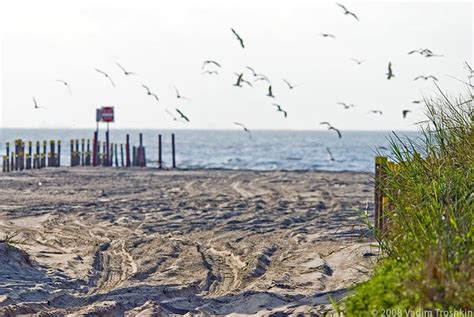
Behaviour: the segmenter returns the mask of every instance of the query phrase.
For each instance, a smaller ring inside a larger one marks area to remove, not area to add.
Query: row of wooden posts
[[[36,142],[36,148],[34,153],[33,150],[33,142],[30,141],[26,144],[21,138],[14,141],[14,147],[10,148],[10,143],[6,142],[6,155],[3,155],[2,160],[2,168],[3,172],[16,171],[21,171],[27,169],[38,169],[46,167],[56,167],[60,166],[61,152],[61,141],[57,141],[57,148],[56,143],[53,139],[49,143],[51,151],[47,152],[48,141]]]
[[[103,142],[98,141],[95,134],[93,140],[87,139],[80,139],[70,140],[70,166],[104,166],[127,167],[147,167],[146,148],[143,143],[143,134],[139,133],[139,146],[131,146],[130,141],[130,136],[126,134],[126,143],[122,144]],[[61,141],[49,141],[49,152],[47,152],[47,141],[42,142],[43,147],[41,153],[41,142],[36,142],[36,152],[33,154],[33,142],[29,141],[26,149],[24,140],[19,139],[15,141],[15,147],[10,150],[10,143],[6,143],[6,155],[3,155],[3,172],[17,171],[21,171],[25,169],[37,169],[47,167],[57,167],[61,166]],[[158,135],[158,168],[164,168],[162,152],[162,134]],[[175,151],[175,135],[171,134],[172,158],[172,168],[176,168]]]

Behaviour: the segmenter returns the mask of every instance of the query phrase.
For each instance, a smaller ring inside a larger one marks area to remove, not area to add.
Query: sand
[[[163,316],[175,314],[279,315],[320,313],[331,309],[330,298],[337,299],[349,295],[351,286],[367,278],[377,253],[373,238],[360,219],[367,202],[373,201],[373,185],[369,174],[342,172],[333,172],[170,171],[123,169],[59,168],[19,173],[0,174],[0,240],[7,234],[15,234],[13,247],[0,242],[0,315],[34,314],[104,316]]]

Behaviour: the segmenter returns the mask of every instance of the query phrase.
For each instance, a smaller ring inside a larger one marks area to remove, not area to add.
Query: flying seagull
[[[241,83],[242,81],[243,73],[239,73],[241,74],[235,74],[238,76],[237,81],[233,86],[240,87],[242,87]]]
[[[393,74],[393,73],[391,65],[391,62],[389,62],[388,67],[388,73],[385,75],[387,75],[387,79],[389,80],[396,75]]]
[[[382,111],[380,110],[372,110],[367,113],[377,113],[381,115],[382,115]]]
[[[250,129],[249,131],[242,123],[237,122],[233,122],[233,124],[237,125],[243,128],[243,129],[248,135],[250,139],[252,138],[251,135]]]
[[[268,91],[267,96],[273,98],[275,98],[272,92],[272,88],[271,84],[268,88]]]
[[[355,13],[349,11],[346,7],[338,3],[335,4],[337,5],[343,9],[344,10],[344,14],[347,15],[352,15],[358,22],[359,20],[359,19],[356,14],[353,14]]]
[[[242,48],[245,48],[243,41],[243,40],[236,31],[232,28],[231,29],[231,30],[235,36],[236,36],[239,41]]]
[[[432,79],[435,81],[439,81],[438,80],[435,76],[431,75],[425,76],[421,75],[414,78],[415,81],[419,79],[422,79],[427,80],[431,78]]]
[[[339,102],[336,104],[342,105],[345,109],[349,109],[350,108],[355,106],[352,104],[347,104],[343,102]]]
[[[207,64],[213,64],[220,68],[221,68],[221,65],[215,61],[211,60],[206,60],[203,62],[202,69],[203,70]]]
[[[424,100],[422,99],[418,100],[415,100],[411,102],[415,104],[420,104],[424,102]]]
[[[328,153],[328,158],[327,156],[328,161],[332,161],[330,162],[334,161],[333,155],[332,154],[329,148],[327,146],[326,149]]]
[[[254,69],[254,68],[247,66],[245,67],[250,70],[255,78],[256,77],[258,76],[258,75]]]
[[[406,118],[407,114],[412,111],[410,110],[403,110],[402,112],[403,118]]]
[[[265,81],[269,84],[271,84],[270,80],[265,75],[261,74],[257,74],[257,78],[253,81],[255,82],[260,81]]]
[[[328,125],[326,126],[331,127],[331,124],[328,122],[320,122],[320,125]]]
[[[56,81],[61,83],[65,85],[68,89],[70,95],[72,94],[71,91],[71,89],[69,85],[66,81],[62,80],[56,80]]]
[[[99,70],[100,69],[95,68],[96,71],[103,75],[109,80],[113,87],[116,87],[112,79],[108,74],[103,71]]]
[[[123,72],[126,76],[133,75],[137,75],[136,73],[130,72],[129,72],[122,66],[117,62],[116,63],[116,64]]]
[[[363,60],[359,60],[354,58],[350,58],[350,59],[359,65],[361,65],[364,61]]]
[[[146,85],[142,84],[142,88],[143,87],[146,89],[147,93],[147,95],[153,96],[158,102],[159,100],[158,96],[154,93],[152,93],[148,87]]]
[[[292,85],[285,79],[281,79],[288,85],[289,89],[292,89],[298,86],[299,85]]]
[[[410,55],[416,53],[417,53],[426,57],[441,57],[444,55],[439,55],[435,54],[429,49],[421,49],[421,48],[417,50],[413,50],[409,52],[408,51],[408,55]]]
[[[36,97],[33,97],[34,107],[36,109],[46,109],[46,108],[39,106],[35,98]]]
[[[190,122],[190,120],[186,117],[188,116],[185,116],[177,107],[176,110],[181,117],[182,118],[188,122]]]
[[[342,134],[341,134],[340,130],[332,126],[328,127],[329,130],[333,130],[337,132],[339,138],[342,138]]]
[[[174,87],[176,94],[177,99],[181,99],[188,100],[190,99],[181,95],[180,94],[177,88],[174,86]]]
[[[320,33],[321,36],[327,38],[336,38],[335,35],[327,33]]]
[[[209,71],[207,70],[201,73],[204,75],[204,74],[213,75],[218,75],[218,72],[216,71]]]
[[[245,83],[251,87],[253,87],[253,85],[248,81],[242,78],[241,81],[241,82]]]
[[[274,103],[271,105],[275,105],[273,106],[277,107],[277,111],[281,112],[283,113],[285,118],[287,117],[287,113],[284,109],[283,110],[279,104]]]

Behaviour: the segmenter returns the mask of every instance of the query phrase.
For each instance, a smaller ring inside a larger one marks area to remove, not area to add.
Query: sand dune
[[[336,299],[346,295],[350,286],[366,278],[374,259],[363,255],[374,251],[372,238],[359,219],[367,201],[373,201],[370,175],[357,173],[295,172],[174,171],[98,169],[79,169],[35,170],[20,174],[5,174],[0,176],[0,239],[7,233],[17,233],[18,246],[29,255],[0,243],[0,314],[71,314],[118,316],[145,316],[177,314],[253,314],[262,315],[319,312],[329,309],[329,296]]]

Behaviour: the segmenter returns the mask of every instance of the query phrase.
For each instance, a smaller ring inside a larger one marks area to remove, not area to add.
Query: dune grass
[[[384,309],[401,312],[407,310],[434,311],[459,311],[474,310],[474,137],[473,122],[474,118],[472,94],[458,100],[453,100],[445,96],[440,89],[440,97],[435,100],[425,100],[427,120],[421,128],[422,137],[418,139],[403,139],[397,135],[392,136],[391,144],[393,155],[389,158],[397,164],[395,169],[386,169],[387,177],[384,193],[390,200],[390,210],[386,213],[388,228],[384,233],[376,232],[384,257],[377,263],[372,279],[355,287],[355,295],[345,300],[345,312],[347,316],[379,316]]]

